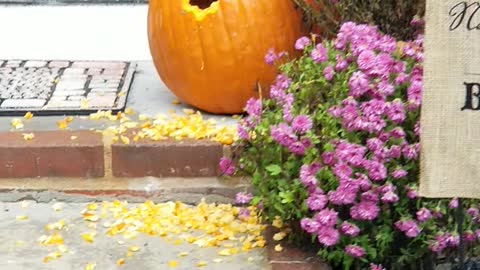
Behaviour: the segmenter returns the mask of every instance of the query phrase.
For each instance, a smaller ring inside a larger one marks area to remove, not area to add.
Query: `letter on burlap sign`
[[[425,44],[424,83],[421,123],[421,154],[420,195],[427,197],[451,197],[480,198],[480,1],[438,0],[427,0]]]

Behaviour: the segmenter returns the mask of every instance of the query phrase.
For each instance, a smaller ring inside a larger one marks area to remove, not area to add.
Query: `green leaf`
[[[285,211],[283,205],[276,203],[275,202],[274,207],[278,212],[279,212],[284,215],[285,213]]]
[[[261,200],[261,198],[257,196],[252,199],[250,204],[253,205],[257,205]]]
[[[351,269],[352,263],[353,265],[354,259],[352,257],[348,256],[344,256],[343,263],[343,269],[346,270],[347,270]]]
[[[282,169],[279,165],[273,164],[270,165],[265,168],[270,174],[270,175],[275,176],[279,175],[282,171]]]
[[[284,204],[290,203],[294,201],[294,196],[292,192],[279,192],[279,197],[283,199],[280,201]]]

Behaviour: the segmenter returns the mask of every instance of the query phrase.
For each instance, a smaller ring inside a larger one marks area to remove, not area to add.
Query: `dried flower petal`
[[[283,240],[286,236],[287,234],[284,232],[278,232],[280,233],[276,233],[273,237],[273,240],[278,241],[279,241]]]
[[[197,267],[203,267],[207,265],[208,263],[205,261],[200,261],[196,263]]]
[[[31,112],[28,112],[24,115],[24,119],[29,120],[33,118],[33,114]]]
[[[137,252],[141,249],[137,246],[131,246],[130,248],[129,246],[129,251],[133,252]]]
[[[93,243],[94,239],[94,238],[96,234],[95,232],[92,232],[88,233],[83,233],[81,234],[81,238],[88,243]]]
[[[15,129],[21,129],[25,126],[24,125],[21,119],[15,118],[11,120],[11,126]]]
[[[96,267],[96,263],[89,263],[85,266],[84,270],[94,270]]]
[[[34,133],[22,133],[23,137],[24,140],[26,141],[33,140],[35,136]]]
[[[48,254],[43,260],[44,263],[48,263],[49,261],[57,259],[61,257],[62,255],[62,253],[58,251],[57,252],[53,252]]]
[[[171,268],[177,267],[178,266],[178,262],[174,260],[172,260],[168,262],[168,266]]]
[[[67,121],[65,120],[61,120],[57,121],[57,126],[59,129],[63,129],[62,130],[67,128],[68,126]]]

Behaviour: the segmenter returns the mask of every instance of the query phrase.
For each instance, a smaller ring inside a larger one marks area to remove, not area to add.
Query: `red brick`
[[[50,131],[48,132],[34,132],[35,136],[33,140],[25,141],[21,132],[10,132],[0,133],[0,178],[50,177],[104,177],[104,154],[102,136],[93,132],[85,131]],[[71,140],[71,136],[77,136],[77,140]]]
[[[112,167],[113,175],[117,177],[143,177],[147,176],[162,177],[204,177],[219,176],[218,163],[223,154],[223,148],[221,144],[214,142],[203,140],[186,140],[178,141],[174,140],[158,141],[157,142],[145,139],[126,145],[120,142],[112,144]]]
[[[271,270],[331,270],[331,269],[323,265],[312,263],[272,263],[271,266],[272,266]]]
[[[267,241],[266,256],[272,267],[272,270],[330,270],[332,269],[317,256],[316,251],[319,248],[312,245],[296,246],[282,242],[281,245],[283,250],[279,252],[275,251],[274,247],[279,243],[272,239],[273,236],[278,230],[270,226],[264,231],[264,236]]]
[[[312,252],[307,252],[299,248],[290,246],[282,243],[283,251],[279,252],[275,251],[274,247],[277,243],[274,242],[268,245],[267,252],[267,256],[270,261],[283,262],[287,262],[294,261],[303,262],[316,257],[316,254]]]

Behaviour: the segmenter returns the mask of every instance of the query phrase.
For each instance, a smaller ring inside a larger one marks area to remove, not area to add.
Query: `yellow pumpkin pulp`
[[[219,3],[216,1],[212,2],[208,7],[204,8],[199,7],[198,5],[193,4],[189,3],[192,1],[188,0],[182,0],[182,10],[187,13],[191,13],[194,17],[197,22],[201,21],[207,16],[211,14],[216,14],[214,13],[218,12],[219,7]]]

